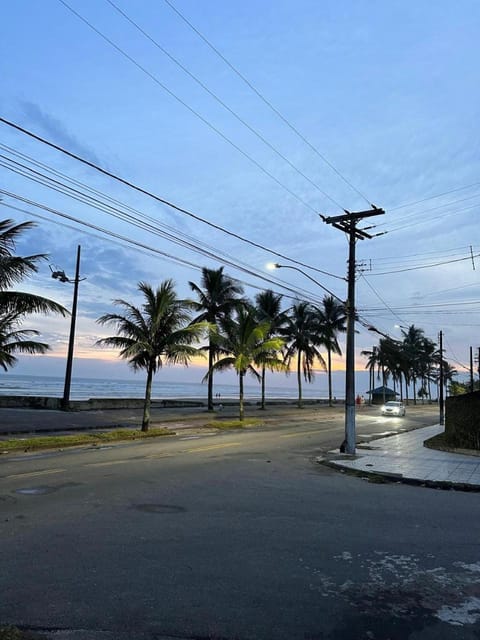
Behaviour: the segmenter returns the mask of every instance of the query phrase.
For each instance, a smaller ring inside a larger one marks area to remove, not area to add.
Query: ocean
[[[70,396],[71,400],[83,400],[91,398],[143,398],[145,390],[145,378],[139,375],[138,379],[116,379],[72,378]],[[62,377],[25,375],[17,375],[9,373],[0,374],[0,396],[24,396],[63,397],[64,380]],[[153,399],[207,398],[207,385],[200,383],[190,383],[170,382],[158,378],[153,381],[152,394]],[[267,379],[266,398],[297,398],[297,391],[295,387],[289,388],[269,386]],[[218,384],[214,383],[214,398],[238,398],[238,385]],[[258,399],[261,395],[260,384],[246,384],[244,389],[245,399]],[[319,389],[314,385],[303,384],[302,389],[303,398],[319,398]]]

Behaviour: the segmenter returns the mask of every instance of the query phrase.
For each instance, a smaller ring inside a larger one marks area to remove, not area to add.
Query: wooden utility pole
[[[439,421],[440,425],[444,425],[445,421],[444,412],[444,369],[443,346],[443,333],[440,329],[439,336],[440,364],[439,379]]]
[[[75,336],[75,330],[77,310],[78,292],[78,285],[80,281],[80,262],[81,246],[78,244],[77,251],[75,278],[73,281],[74,289],[71,317],[71,323],[68,348],[63,398],[62,399],[62,409],[67,410],[69,409],[70,397],[70,392],[73,360]]]
[[[473,357],[473,348],[474,347],[470,346],[470,392],[473,393],[474,389],[474,376]]]
[[[372,206],[371,210],[356,212],[345,211],[344,215],[329,217],[321,216],[324,221],[347,234],[349,239],[348,278],[348,292],[346,308],[347,320],[346,353],[345,414],[345,440],[340,448],[347,453],[354,454],[356,445],[355,422],[355,315],[355,248],[356,240],[375,237],[362,230],[357,228],[357,223],[365,218],[385,214],[385,210]]]

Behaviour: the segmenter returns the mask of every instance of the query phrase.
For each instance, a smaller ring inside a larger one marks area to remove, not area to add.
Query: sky
[[[370,209],[372,204],[386,211],[359,224],[374,237],[357,241],[356,308],[363,322],[394,338],[401,338],[401,327],[418,326],[435,342],[442,329],[446,358],[461,372],[468,363],[470,346],[478,353],[480,317],[480,244],[478,230],[480,148],[478,132],[480,93],[478,78],[480,6],[476,0],[445,1],[295,0],[224,2],[217,0],[67,0],[18,0],[3,7],[5,25],[0,44],[2,88],[0,96],[0,116],[194,215],[180,212],[0,122],[2,218],[38,223],[18,242],[18,254],[49,253],[49,260],[20,288],[45,295],[71,308],[73,286],[52,279],[50,266],[74,277],[77,246],[81,245],[81,277],[73,375],[126,377],[129,369],[113,352],[94,347],[97,339],[112,333],[95,322],[100,315],[113,310],[112,300],[119,297],[140,305],[137,284],[142,280],[154,285],[172,277],[181,298],[192,295],[188,281],[200,282],[201,267],[219,268],[242,282],[249,297],[268,287],[282,294],[285,309],[297,298],[319,302],[327,291],[345,301],[348,248],[347,236],[320,217]],[[70,319],[31,317],[26,326],[40,330],[42,339],[52,345],[49,357],[20,359],[14,373],[58,374],[64,366]],[[356,368],[363,371],[366,359],[360,353],[376,344],[380,336],[357,324]],[[161,374],[199,382],[204,365]],[[292,267],[269,272],[270,261]],[[85,196],[101,200],[103,209],[94,208]],[[76,200],[65,193],[65,182],[75,189]],[[40,173],[58,181],[47,187]],[[344,355],[335,361],[336,370],[344,368]]]

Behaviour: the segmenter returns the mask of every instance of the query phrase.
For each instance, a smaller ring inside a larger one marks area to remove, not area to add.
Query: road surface
[[[381,640],[472,639],[480,637],[480,505],[478,494],[436,490],[393,483],[378,484],[337,472],[314,463],[314,457],[339,442],[344,429],[341,416],[326,420],[209,436],[185,436],[109,447],[0,458],[1,522],[0,622],[45,631],[48,637],[73,640],[159,640],[163,638],[233,640]],[[372,412],[358,419],[359,432],[372,433],[420,423],[432,424],[436,417],[429,408],[417,408],[404,419],[382,419]]]

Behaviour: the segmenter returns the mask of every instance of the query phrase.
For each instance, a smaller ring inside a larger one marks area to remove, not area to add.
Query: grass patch
[[[219,419],[206,423],[205,427],[213,428],[221,430],[226,430],[248,428],[252,428],[260,426],[263,426],[264,422],[263,420],[252,418],[247,418],[242,421],[235,419],[225,420],[227,419]]]
[[[12,626],[2,626],[0,629],[0,640],[40,640],[45,639],[45,636],[41,636],[27,632],[22,631],[16,627]]]
[[[175,435],[175,432],[162,428],[152,428],[145,432],[133,429],[117,429],[103,432],[93,433],[83,433],[68,435],[41,436],[22,439],[13,439],[0,441],[0,451],[6,452],[21,451],[30,451],[55,448],[63,448],[86,445],[101,445],[109,442],[138,440],[158,437]],[[0,640],[4,639],[0,634]]]

